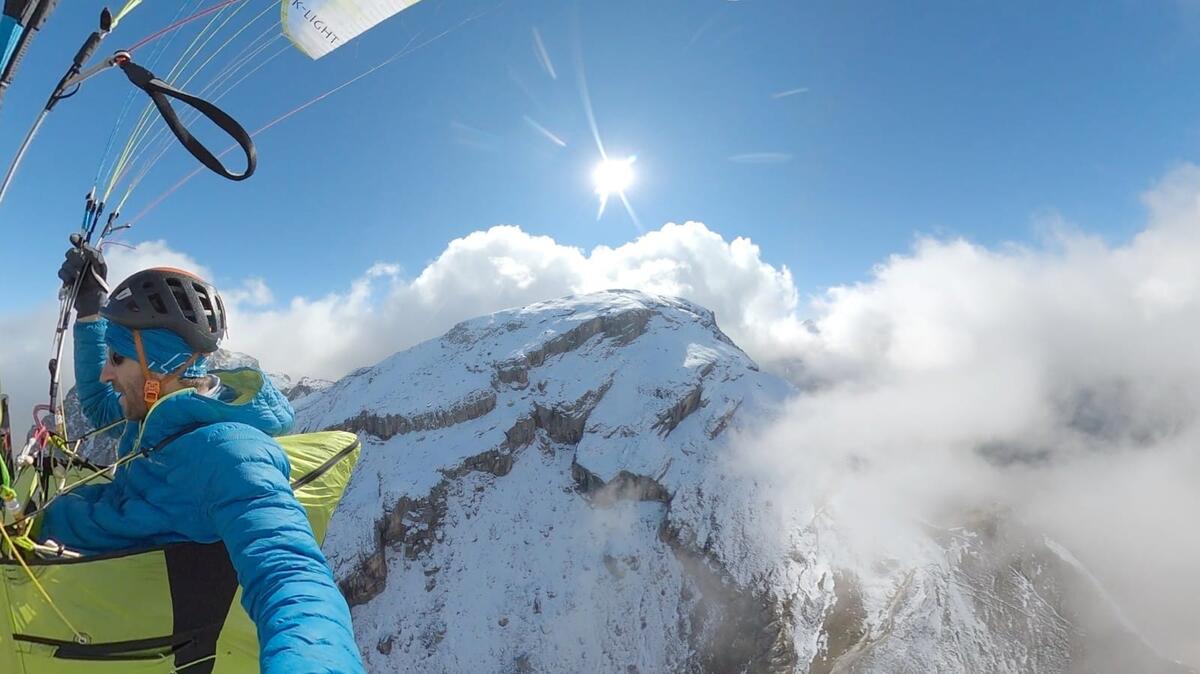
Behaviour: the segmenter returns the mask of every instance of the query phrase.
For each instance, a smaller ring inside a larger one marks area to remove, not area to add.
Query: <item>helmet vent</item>
[[[219,330],[218,318],[214,310],[211,298],[206,288],[202,284],[193,283],[192,287],[201,306],[200,308],[204,315],[208,323],[210,330],[215,331]]]
[[[161,314],[167,314],[167,309],[165,303],[159,293],[154,293],[147,295],[147,299],[152,306],[153,310]]]
[[[195,309],[186,292],[181,281],[177,278],[167,278],[166,282],[176,302],[184,316],[187,320],[193,323],[197,323],[197,318]]]

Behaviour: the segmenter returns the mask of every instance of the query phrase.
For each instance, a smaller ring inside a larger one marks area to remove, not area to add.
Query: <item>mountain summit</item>
[[[721,447],[735,427],[764,422],[792,390],[784,381],[764,373],[720,331],[712,313],[687,301],[619,291],[546,302],[461,323],[444,335],[355,372],[325,390],[298,401],[298,419],[304,429],[341,428],[358,431],[366,440],[362,460],[332,524],[326,552],[355,610],[360,637],[373,671],[678,671],[707,656],[696,650],[726,622],[717,612],[704,615],[708,584],[721,574],[706,570],[702,580],[674,548],[682,535],[694,542],[718,535],[705,492],[723,490]]]

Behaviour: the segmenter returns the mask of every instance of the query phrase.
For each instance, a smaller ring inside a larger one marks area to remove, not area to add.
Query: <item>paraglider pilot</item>
[[[108,484],[84,485],[52,503],[44,514],[42,536],[87,556],[190,541],[205,543],[223,542],[243,590],[242,604],[257,626],[263,674],[352,674],[365,671],[354,640],[348,605],[338,589],[304,512],[289,486],[289,460],[273,437],[288,432],[295,416],[288,400],[259,372],[252,386],[240,388],[208,373],[207,362],[226,332],[226,311],[219,293],[211,284],[186,271],[160,267],[137,272],[117,286],[106,299],[106,266],[99,251],[87,246],[70,248],[58,276],[70,285],[83,274],[75,304],[74,353],[77,390],[83,412],[97,428],[123,419],[118,457],[151,450],[145,456],[122,467]]]

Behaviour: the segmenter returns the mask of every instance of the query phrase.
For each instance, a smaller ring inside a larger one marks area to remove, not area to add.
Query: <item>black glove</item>
[[[74,304],[77,316],[89,316],[97,314],[107,297],[108,287],[106,279],[107,267],[102,254],[98,249],[86,244],[79,244],[67,250],[65,260],[58,273],[66,289],[72,288],[82,272],[82,278]]]

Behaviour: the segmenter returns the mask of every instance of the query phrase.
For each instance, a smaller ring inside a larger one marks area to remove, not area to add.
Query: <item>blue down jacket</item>
[[[330,569],[316,542],[305,513],[289,486],[290,465],[284,451],[270,436],[287,433],[295,419],[291,405],[260,371],[246,369],[222,382],[251,380],[257,388],[243,386],[231,403],[200,395],[190,389],[162,398],[142,424],[126,423],[118,454],[125,457],[137,447],[152,447],[173,435],[197,426],[161,448],[120,468],[111,483],[80,487],[51,504],[45,514],[41,535],[86,554],[122,551],[186,541],[224,542],[243,589],[242,604],[257,626],[262,674],[353,674],[365,671],[354,640],[348,606],[335,585]],[[89,420],[98,427],[120,420],[119,394],[98,379],[107,354],[104,338],[106,320],[76,324],[74,334],[77,387],[82,407]]]

